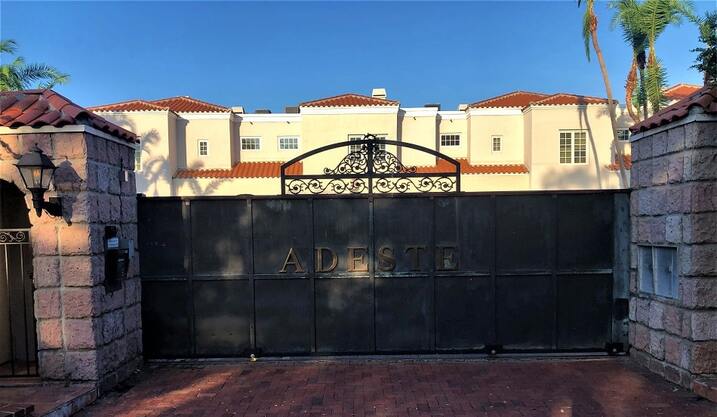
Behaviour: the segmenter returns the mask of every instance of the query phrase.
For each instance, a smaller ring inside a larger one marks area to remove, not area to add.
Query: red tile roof
[[[470,104],[468,108],[479,108],[502,107],[525,107],[534,101],[540,100],[549,96],[549,94],[521,91],[516,91],[487,99]]]
[[[399,101],[378,98],[356,94],[344,94],[301,103],[299,107],[346,107],[369,106],[395,106],[399,104]]]
[[[179,170],[174,178],[263,178],[280,177],[280,169],[283,162],[241,162],[236,164],[230,169],[189,169]],[[287,174],[296,175],[301,175],[303,171],[302,163],[292,165],[287,171]]]
[[[597,104],[607,104],[608,100],[605,98],[578,95],[566,93],[557,93],[536,101],[531,102],[530,105],[574,105]]]
[[[457,159],[461,167],[461,174],[521,174],[529,172],[526,166],[522,164],[496,164],[474,165],[470,164],[468,160],[464,158]],[[418,166],[416,170],[419,173],[426,173],[453,172],[453,165],[443,159],[439,159],[436,165],[430,166]]]
[[[625,168],[625,169],[630,170],[632,166],[631,154],[626,154],[624,155],[623,156],[623,164]],[[606,166],[609,170],[614,171],[619,171],[620,169],[618,162],[614,162]]]
[[[680,83],[670,87],[664,90],[664,94],[667,99],[671,101],[674,100],[680,100],[687,97],[696,92],[702,88],[702,86],[689,84]]]
[[[705,113],[717,115],[717,87],[704,87],[691,95],[659,111],[652,116],[633,126],[629,129],[634,133],[640,132],[656,128],[681,119],[687,116],[693,107],[701,108]]]
[[[156,105],[151,102],[143,100],[132,100],[128,101],[105,105],[89,107],[87,109],[94,112],[111,111],[115,111],[119,112],[124,111],[140,111],[163,110],[169,110],[169,107]]]
[[[59,94],[49,89],[37,89],[33,90],[0,92],[0,126],[15,128],[26,126],[37,128],[45,126],[60,127],[68,125],[87,125],[131,143],[138,142],[135,134],[96,115]]]
[[[110,104],[91,107],[87,109],[97,112],[124,111],[170,110],[176,112],[231,112],[229,108],[222,106],[213,104],[186,96],[179,96],[155,100],[133,100]]]

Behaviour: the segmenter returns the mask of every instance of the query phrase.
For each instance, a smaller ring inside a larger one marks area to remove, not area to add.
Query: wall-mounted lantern
[[[62,216],[62,211],[61,203],[59,198],[51,198],[48,202],[44,201],[44,194],[49,188],[53,178],[56,167],[48,157],[42,151],[37,144],[26,154],[22,155],[16,164],[26,188],[31,192],[32,196],[33,206],[38,217],[40,217],[43,209],[51,216]]]

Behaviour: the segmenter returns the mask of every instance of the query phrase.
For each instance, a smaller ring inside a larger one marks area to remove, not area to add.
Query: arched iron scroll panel
[[[362,140],[346,141],[332,144],[309,151],[281,165],[281,195],[320,194],[371,194],[404,193],[460,192],[460,163],[454,159],[434,150],[419,145],[391,140],[377,139],[373,134],[366,134]],[[349,152],[334,168],[326,167],[321,174],[288,174],[291,167],[314,155],[337,148],[349,148],[353,146],[360,149]],[[436,156],[436,168],[423,170],[413,166],[405,166],[396,155],[385,149],[387,145],[413,149]],[[444,165],[449,169],[437,169]],[[438,164],[442,160],[448,164]]]

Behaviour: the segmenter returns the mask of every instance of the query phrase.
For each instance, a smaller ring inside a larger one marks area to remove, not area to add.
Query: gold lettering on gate
[[[338,258],[335,252],[329,248],[325,247],[318,247],[315,249],[316,261],[316,272],[323,273],[332,272],[337,267],[338,263]],[[331,263],[328,268],[324,268],[324,253],[327,252],[331,255]]]
[[[366,260],[367,251],[367,247],[348,247],[347,272],[368,272],[368,263]]]
[[[436,270],[441,271],[453,271],[458,269],[458,262],[456,256],[457,247],[452,246],[436,246]]]
[[[420,258],[420,251],[425,249],[427,247],[423,246],[415,245],[417,246],[407,246],[405,252],[407,254],[412,254],[411,271],[420,271],[420,265],[421,267]]]
[[[294,273],[301,273],[305,272],[305,271],[300,261],[298,256],[295,252],[292,246],[289,251],[281,269],[278,273],[287,273],[287,266],[294,266]]]
[[[382,246],[378,252],[378,269],[383,272],[389,272],[395,270],[396,262],[394,252],[392,248],[387,246]]]

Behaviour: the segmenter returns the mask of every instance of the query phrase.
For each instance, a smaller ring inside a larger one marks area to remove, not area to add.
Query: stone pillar
[[[128,273],[120,288],[110,292],[105,287],[105,251],[104,244],[105,226],[112,225],[118,228],[120,238],[127,239],[136,247],[137,233],[136,197],[134,171],[134,149],[129,143],[97,131],[93,134],[84,129],[56,129],[43,128],[42,132],[0,136],[0,178],[14,182],[23,192],[27,192],[13,163],[36,143],[56,164],[55,187],[45,194],[45,199],[54,195],[62,198],[63,218],[53,217],[44,212],[40,218],[31,210],[30,215],[33,252],[35,314],[37,321],[39,372],[42,378],[52,380],[95,382],[102,391],[123,379],[140,365],[142,349],[140,296],[141,292],[136,259],[131,259]],[[25,197],[29,208],[33,206],[28,192]]]
[[[682,120],[635,135],[632,150],[633,166],[631,172],[632,193],[631,198],[632,244],[630,318],[630,333],[631,355],[642,364],[671,381],[693,389],[693,382],[711,374],[717,374],[717,116],[705,114],[694,108],[689,116]],[[640,272],[648,267],[640,259],[651,246],[676,248],[675,266],[678,286],[673,296],[661,296],[640,285]]]

